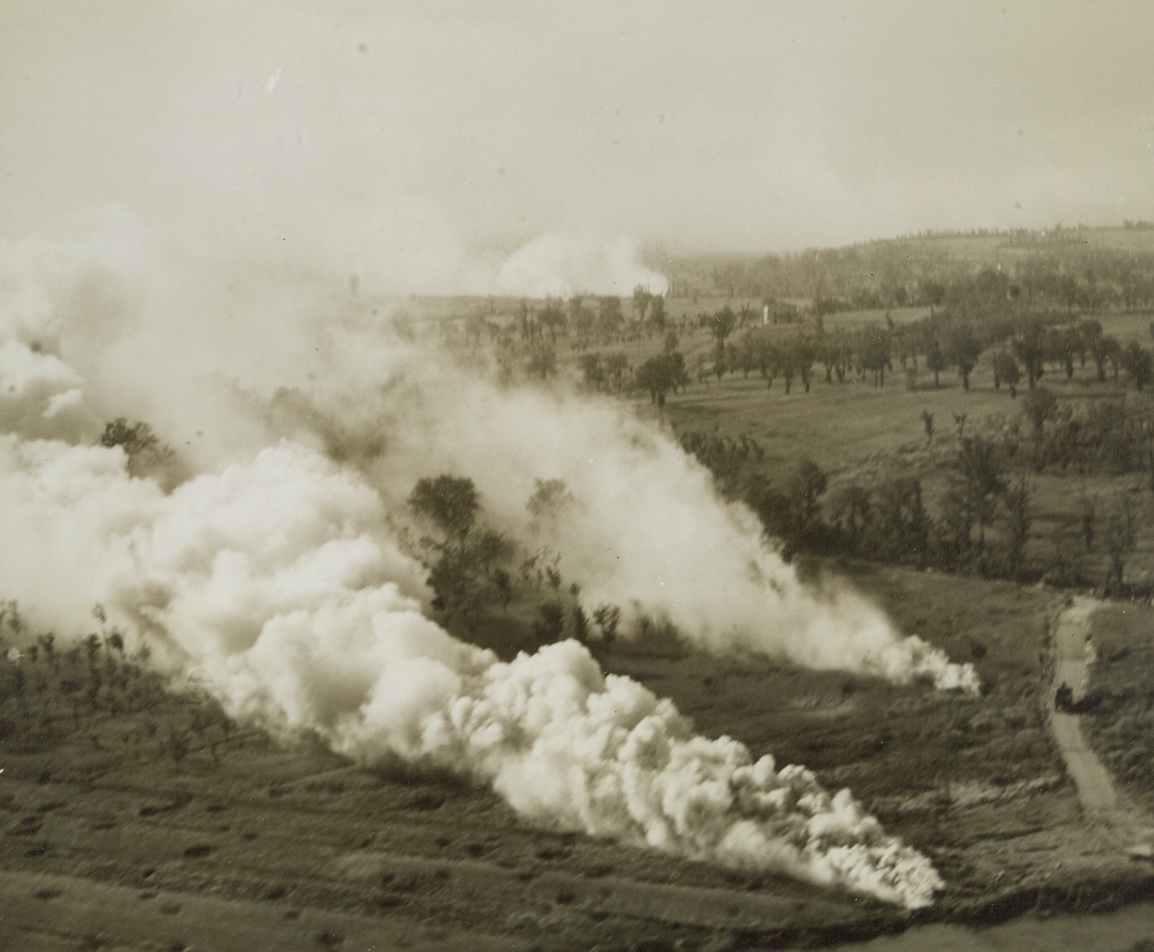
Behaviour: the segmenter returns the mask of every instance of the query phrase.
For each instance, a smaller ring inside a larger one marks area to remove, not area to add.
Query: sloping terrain
[[[162,742],[168,725],[185,721],[199,702],[188,696],[161,701],[149,712],[161,726],[153,738],[140,731],[132,715],[100,715],[76,730],[0,743],[0,947],[15,949],[417,949],[754,948],[839,940],[900,928],[913,919],[884,904],[771,876],[726,870],[583,836],[533,828],[492,794],[455,779],[412,775],[411,770],[359,768],[307,742],[281,747],[256,732],[235,731],[218,747],[197,746],[176,762]],[[635,676],[675,700],[708,736],[729,733],[759,751],[812,766],[827,787],[849,786],[890,830],[932,857],[948,883],[936,909],[917,918],[1000,916],[1041,904],[1108,900],[1112,883],[1132,883],[1143,872],[1085,819],[1049,735],[1044,708],[1051,686],[1040,656],[1053,595],[1015,586],[864,566],[843,566],[907,630],[941,634],[952,656],[975,655],[987,689],[981,700],[833,672],[807,672],[764,658],[704,655],[659,639],[599,649],[604,667]]]

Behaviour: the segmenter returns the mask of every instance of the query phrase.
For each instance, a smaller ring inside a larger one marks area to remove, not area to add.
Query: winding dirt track
[[[1075,783],[1084,813],[1101,834],[1119,848],[1128,848],[1150,839],[1153,832],[1148,819],[1119,798],[1111,775],[1086,742],[1077,714],[1060,711],[1051,703],[1049,713],[1053,732],[1071,777]],[[1072,690],[1075,703],[1083,697],[1087,688],[1089,669],[1094,657],[1094,648],[1089,639],[1090,619],[1098,604],[1093,598],[1077,597],[1060,612],[1053,627],[1055,662],[1051,701],[1060,685],[1065,684]]]

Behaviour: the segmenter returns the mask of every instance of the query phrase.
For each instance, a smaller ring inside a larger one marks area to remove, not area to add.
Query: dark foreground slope
[[[909,917],[879,903],[766,875],[737,873],[580,836],[534,829],[491,794],[450,778],[420,777],[389,769],[360,769],[308,743],[283,748],[254,732],[219,729],[196,696],[155,698],[146,711],[47,705],[41,731],[9,730],[0,745],[0,945],[14,949],[426,949],[751,948],[831,942],[906,927]],[[633,675],[676,702],[706,734],[727,733],[784,762],[805,762],[830,789],[848,785],[890,829],[932,857],[949,884],[937,907],[917,917],[987,921],[1046,906],[1052,910],[1102,907],[1149,892],[1146,868],[1103,842],[1085,822],[1047,728],[1047,625],[1056,606],[1050,592],[900,570],[839,566],[888,608],[903,630],[937,641],[955,658],[975,661],[988,688],[980,700],[836,673],[805,672],[759,657],[706,657],[659,638],[600,650],[606,668]],[[510,619],[501,623],[505,646],[515,647],[521,628]]]

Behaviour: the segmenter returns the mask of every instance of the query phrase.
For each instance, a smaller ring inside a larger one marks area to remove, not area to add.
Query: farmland
[[[939,269],[896,285],[837,290],[845,309],[817,307],[820,295],[739,294],[756,261],[739,260],[750,271],[676,269],[660,322],[635,298],[341,300],[339,319],[368,334],[416,340],[449,354],[435,371],[436,389],[454,373],[486,381],[464,395],[552,406],[556,396],[682,445],[727,499],[746,503],[810,592],[855,589],[879,606],[901,636],[918,636],[957,665],[973,664],[980,694],[935,689],[924,678],[886,680],[862,670],[811,670],[788,652],[700,641],[659,612],[581,603],[580,564],[571,578],[567,551],[550,562],[509,529],[514,519],[492,489],[512,477],[502,471],[477,493],[471,473],[401,469],[410,482],[395,486],[389,456],[405,445],[400,428],[367,399],[368,413],[344,402],[338,415],[298,381],[265,400],[244,394],[274,431],[303,432],[408,519],[398,548],[426,571],[434,597],[427,614],[461,640],[504,660],[576,637],[605,673],[626,676],[670,701],[709,739],[730,737],[781,766],[803,763],[830,791],[848,787],[885,830],[928,857],[946,883],[931,907],[912,912],[844,888],[659,851],[518,813],[480,773],[391,754],[340,756],[322,703],[313,726],[228,714],[211,677],[154,661],[148,642],[97,608],[85,632],[48,632],[7,601],[0,612],[0,939],[10,948],[690,948],[708,950],[833,943],[939,919],[988,923],[1034,909],[1051,912],[1092,910],[1150,894],[1148,872],[1087,822],[1050,730],[1054,623],[1073,593],[1091,592],[1105,599],[1092,620],[1098,658],[1085,723],[1094,744],[1140,813],[1150,809],[1148,692],[1141,683],[1154,570],[1149,395],[1140,379],[1154,313],[1146,304],[1123,305],[1083,273],[1072,292],[1075,305],[1046,296],[1064,293],[1039,279],[989,269],[1009,261],[996,238],[952,239],[923,257]],[[113,421],[103,448],[122,450],[136,489],[159,472],[178,484],[184,478],[144,425]],[[578,473],[535,471],[529,536],[567,537],[558,530],[567,505],[593,519],[593,500],[567,501]],[[352,498],[334,542],[362,544],[376,510],[318,463],[326,494]],[[242,540],[259,553],[325,536],[278,509],[272,531]],[[171,647],[154,633],[180,599],[147,588],[137,619],[151,625],[158,656]],[[202,527],[171,562],[196,566],[200,548],[229,537],[237,516]],[[1042,373],[1013,394],[995,353]],[[193,588],[215,610],[221,569],[214,549],[201,588]],[[304,586],[297,566],[243,608]],[[1127,255],[1141,252],[1142,229],[1119,229]],[[445,490],[461,491],[456,512],[438,507]],[[690,566],[724,553],[698,553],[685,541]],[[1026,409],[1050,394],[1039,424]],[[322,511],[328,496],[296,496]],[[222,610],[225,630],[245,625]]]

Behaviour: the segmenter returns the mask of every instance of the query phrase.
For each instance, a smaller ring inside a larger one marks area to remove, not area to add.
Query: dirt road
[[[1077,714],[1062,711],[1051,705],[1050,716],[1054,733],[1070,774],[1077,787],[1080,801],[1087,816],[1109,818],[1117,812],[1118,802],[1112,778],[1101,762],[1085,742]],[[1058,616],[1054,629],[1055,662],[1053,688],[1055,693],[1063,683],[1072,690],[1075,703],[1085,695],[1093,649],[1088,639],[1090,618],[1097,603],[1092,598],[1079,597]]]
[[[1084,696],[1088,683],[1090,667],[1095,657],[1095,650],[1090,637],[1090,619],[1098,603],[1089,597],[1077,597],[1060,612],[1053,627],[1053,643],[1055,654],[1054,674],[1049,711],[1053,732],[1071,777],[1075,783],[1084,813],[1102,835],[1119,848],[1127,849],[1154,841],[1154,833],[1147,817],[1120,798],[1111,775],[1087,743],[1081,728],[1079,715],[1057,709],[1052,702],[1057,691],[1064,684],[1070,688],[1075,703]]]

